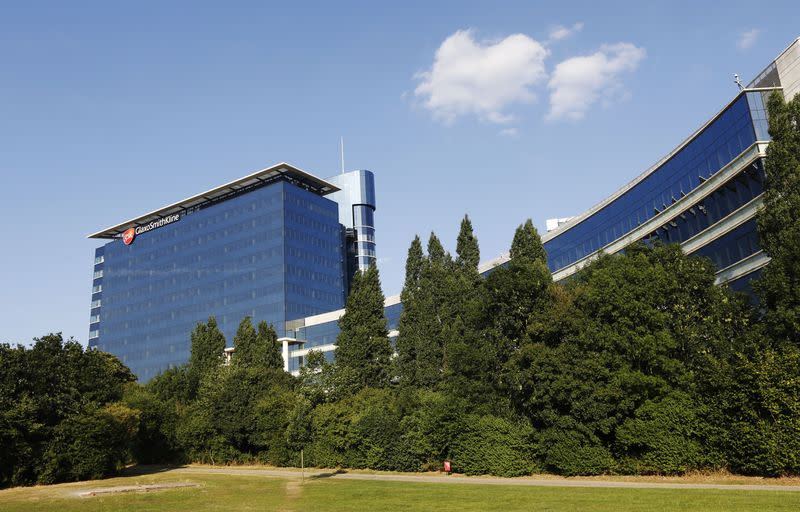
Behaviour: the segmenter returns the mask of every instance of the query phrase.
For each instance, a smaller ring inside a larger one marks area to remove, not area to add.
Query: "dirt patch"
[[[142,492],[150,492],[169,489],[193,487],[199,487],[200,485],[196,483],[182,482],[176,482],[174,483],[151,484],[119,486],[82,490],[75,493],[78,497],[89,497],[98,496],[121,493]]]

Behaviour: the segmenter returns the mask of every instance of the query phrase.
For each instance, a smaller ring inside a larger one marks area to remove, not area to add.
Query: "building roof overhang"
[[[204,192],[124,222],[89,235],[88,238],[107,239],[119,238],[124,231],[132,227],[142,226],[166,216],[176,214],[217,201],[227,195],[251,186],[283,179],[296,183],[313,192],[323,196],[340,190],[337,186],[285,162],[277,164]]]

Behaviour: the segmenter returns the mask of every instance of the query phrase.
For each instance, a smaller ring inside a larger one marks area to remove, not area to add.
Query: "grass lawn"
[[[800,511],[800,492],[652,489],[564,488],[485,485],[465,485],[323,479],[309,480],[303,485],[296,479],[289,479],[236,475],[178,474],[168,472],[141,476],[134,476],[71,484],[0,490],[0,509],[4,512],[31,511],[168,511],[172,512],[235,511],[404,511],[408,510],[465,511],[700,511]],[[78,493],[86,490],[125,485],[152,484],[156,483],[197,483],[200,487],[171,489],[141,493],[124,493],[91,497],[79,497]]]

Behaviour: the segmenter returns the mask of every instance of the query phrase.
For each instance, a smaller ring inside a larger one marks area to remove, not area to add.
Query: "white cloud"
[[[523,34],[513,34],[495,43],[475,41],[471,30],[460,30],[445,39],[436,52],[434,61],[430,70],[418,73],[415,77],[419,82],[414,95],[423,99],[425,107],[432,112],[435,118],[450,123],[460,116],[472,114],[485,121],[502,124],[513,120],[512,116],[504,112],[505,108],[514,103],[530,103],[536,99],[532,87],[546,79],[544,61],[549,52],[541,43]]]
[[[603,45],[595,54],[569,58],[561,62],[556,66],[548,84],[550,92],[550,108],[547,119],[581,119],[592,104],[602,97],[609,102],[615,97],[626,95],[619,79],[620,74],[635,70],[646,54],[645,50],[629,43],[618,43],[611,45]]]
[[[549,37],[549,41],[556,42],[567,38],[582,30],[584,23],[582,22],[578,22],[569,27],[565,27],[561,25],[557,25],[550,30]]]
[[[752,47],[755,43],[759,35],[760,30],[755,28],[741,33],[739,39],[737,43],[738,48],[743,50]]]
[[[513,127],[508,127],[510,128],[505,128],[500,131],[499,134],[503,136],[510,137],[515,137],[519,134],[517,128]]]

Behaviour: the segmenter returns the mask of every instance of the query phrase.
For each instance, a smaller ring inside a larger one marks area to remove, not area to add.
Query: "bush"
[[[536,469],[532,439],[534,431],[528,423],[519,421],[515,422],[501,417],[468,415],[462,425],[462,430],[455,443],[452,452],[452,466],[454,471],[472,475],[487,474],[508,477],[532,474]]]
[[[62,421],[55,429],[51,440],[42,458],[43,469],[39,478],[39,483],[96,479],[118,471],[130,460],[130,447],[133,442],[139,420],[138,412],[120,404],[111,404],[103,408],[89,408]]]
[[[661,399],[647,402],[637,409],[633,418],[628,418],[616,431],[616,442],[621,452],[626,472],[636,473],[679,474],[701,467],[704,461],[700,431],[701,426],[698,416],[698,405],[685,393],[674,393]]]
[[[610,451],[599,443],[576,431],[551,429],[544,432],[540,441],[545,469],[564,476],[595,475],[608,473],[614,470],[616,464]]]

